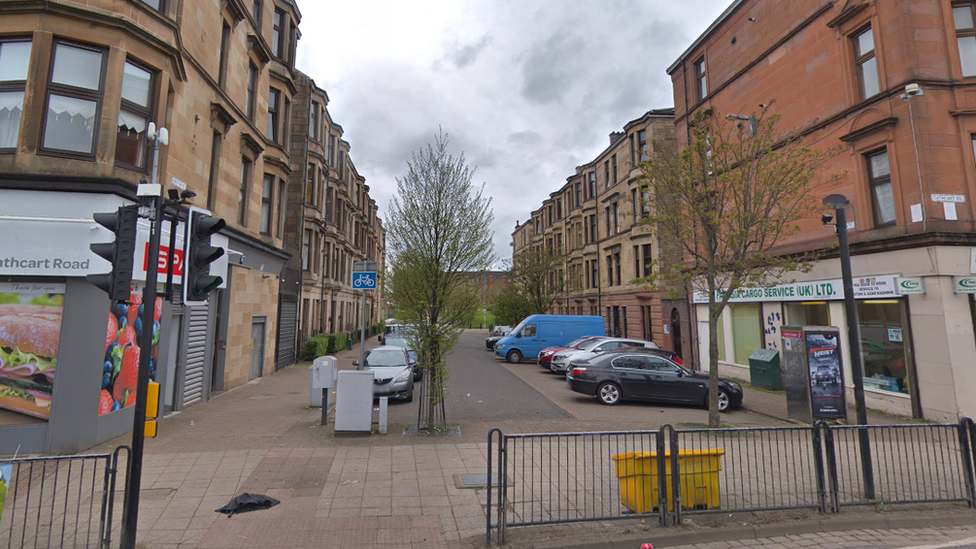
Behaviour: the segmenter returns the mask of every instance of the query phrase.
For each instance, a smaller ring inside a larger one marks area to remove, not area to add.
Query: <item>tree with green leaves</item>
[[[566,255],[557,249],[550,249],[544,246],[535,246],[521,250],[513,256],[510,274],[511,285],[518,290],[518,295],[526,301],[529,314],[543,314],[550,310],[568,290],[565,272]]]
[[[718,340],[715,336],[719,319],[734,291],[740,288],[777,282],[789,272],[808,270],[811,256],[784,253],[776,247],[800,231],[799,221],[817,215],[822,208],[817,188],[836,180],[841,176],[822,172],[835,151],[823,151],[804,146],[799,135],[776,131],[778,116],[769,113],[769,106],[743,123],[740,116],[727,118],[715,113],[697,111],[689,122],[689,142],[679,151],[663,147],[640,166],[651,203],[650,214],[646,221],[663,244],[654,279],[644,281],[665,290],[696,291],[708,295],[709,387],[718,387]],[[719,390],[709,393],[709,427],[719,427]]]
[[[509,326],[515,326],[525,318],[530,315],[536,313],[536,309],[531,306],[530,301],[523,296],[517,286],[510,285],[501,291],[492,299],[491,306],[491,310],[494,316],[496,325]]]
[[[407,162],[407,175],[397,179],[398,194],[391,200],[391,209],[387,222],[387,252],[390,259],[387,283],[388,297],[398,311],[398,321],[411,326],[411,333],[423,375],[417,429],[436,430],[446,428],[445,399],[448,374],[445,359],[480,302],[480,288],[470,273],[488,270],[494,260],[492,234],[489,228],[493,219],[489,197],[484,196],[484,185],[476,189],[472,183],[474,171],[467,166],[463,154],[456,158],[448,152],[449,137],[441,132]]]

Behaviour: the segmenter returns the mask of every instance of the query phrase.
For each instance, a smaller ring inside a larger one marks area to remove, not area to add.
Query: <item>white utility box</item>
[[[335,432],[346,431],[371,432],[372,424],[374,375],[372,371],[344,370],[339,372],[336,390],[336,403]]]
[[[313,364],[310,368],[310,405],[313,407],[322,407],[322,393],[323,389],[330,390],[336,388],[338,371],[337,358],[330,356],[324,356],[314,359]]]

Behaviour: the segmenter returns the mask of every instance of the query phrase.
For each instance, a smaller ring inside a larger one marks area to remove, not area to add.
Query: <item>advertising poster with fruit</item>
[[[99,416],[109,413],[122,408],[134,405],[141,349],[139,345],[142,328],[142,317],[145,305],[142,301],[142,290],[134,284],[128,304],[120,302],[114,304],[108,315],[104,361],[102,367],[102,380],[99,404]],[[157,297],[153,309],[152,344],[148,351],[151,355],[149,360],[150,380],[155,380],[155,366],[158,355],[158,345],[160,334],[160,321],[162,310],[162,297]]]
[[[0,425],[20,424],[50,420],[53,390],[57,366],[64,296],[64,283],[0,283]]]

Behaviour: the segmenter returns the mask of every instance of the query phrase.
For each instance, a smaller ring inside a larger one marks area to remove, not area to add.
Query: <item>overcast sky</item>
[[[365,179],[385,221],[391,197],[397,192],[395,179],[404,177],[411,154],[433,140],[439,126],[449,135],[453,154],[463,153],[469,166],[476,167],[474,184],[485,185],[496,220],[491,228],[499,261],[511,257],[511,235],[517,222],[522,222],[581,165],[594,159],[609,143],[609,134],[651,109],[673,106],[673,94],[666,68],[731,4],[731,0],[384,0],[297,0],[302,16],[297,66],[330,95],[328,109],[334,121],[342,126],[358,171]]]

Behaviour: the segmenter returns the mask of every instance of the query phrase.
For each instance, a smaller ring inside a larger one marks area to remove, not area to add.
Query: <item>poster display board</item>
[[[804,330],[811,394],[811,412],[813,419],[846,419],[845,393],[839,346],[839,335],[837,329],[809,330]]]
[[[144,283],[133,283],[129,303],[118,302],[113,305],[108,315],[108,322],[106,331],[105,354],[101,372],[102,380],[98,412],[100,416],[134,405],[141,350],[139,346],[139,339],[142,329],[142,313],[144,306],[142,298]],[[149,351],[151,355],[149,363],[150,381],[154,381],[160,331],[160,321],[162,310],[162,297],[157,297],[153,309],[152,341]]]
[[[780,332],[784,387],[787,393],[787,407],[789,416],[799,421],[811,423],[821,419],[829,420],[846,419],[847,414],[845,385],[839,340],[839,329],[834,327],[783,326]]]
[[[61,283],[19,282],[15,283],[0,283],[0,413],[0,425],[22,424],[40,421],[45,422],[50,419],[54,385],[57,369],[65,285]]]

